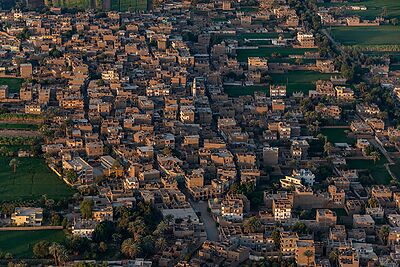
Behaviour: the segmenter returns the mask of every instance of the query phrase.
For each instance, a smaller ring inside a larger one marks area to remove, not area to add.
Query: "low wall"
[[[25,227],[0,227],[0,231],[25,231],[50,230],[62,230],[63,228],[63,226],[30,226]]]

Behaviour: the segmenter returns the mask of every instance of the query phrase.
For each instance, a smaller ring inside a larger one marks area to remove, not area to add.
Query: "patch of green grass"
[[[243,62],[247,62],[247,58],[250,57],[271,57],[273,53],[277,53],[281,55],[283,57],[287,57],[290,55],[304,55],[305,52],[314,52],[317,50],[315,49],[303,48],[281,47],[259,47],[261,48],[247,49],[241,49],[237,50],[237,57],[238,61]]]
[[[400,64],[394,64],[390,65],[390,71],[396,71],[400,70]]]
[[[238,86],[234,85],[232,86],[224,86],[224,92],[228,94],[231,97],[236,97],[246,95],[253,95],[255,91],[260,91],[265,92],[268,96],[269,94],[269,86],[254,85],[252,86]]]
[[[290,71],[283,74],[270,74],[273,84],[287,84],[287,95],[291,95],[294,92],[302,92],[308,94],[308,90],[315,90],[315,82],[318,80],[328,80],[331,76],[331,74],[325,74],[317,72],[311,71]]]
[[[213,41],[211,41],[215,44],[218,44],[225,40],[236,40],[243,43],[244,39],[274,39],[280,37],[278,36],[283,36],[284,38],[288,38],[292,37],[292,34],[287,32],[283,33],[273,32],[268,32],[264,33],[240,33],[233,35],[235,34],[225,34],[215,35],[212,37]],[[261,42],[260,45],[265,44],[270,44],[270,41],[269,43]],[[255,45],[258,43],[252,40],[252,44]],[[228,21],[227,20],[227,19],[223,19],[222,21]],[[221,20],[215,20],[217,21],[221,21]]]
[[[387,161],[385,157],[382,154],[380,160],[374,163],[374,161],[373,160],[365,159],[350,159],[346,161],[349,168],[352,169],[364,170],[368,170],[374,179],[376,184],[381,184],[385,185],[389,184],[392,178],[386,169],[384,165]]]
[[[21,86],[24,80],[20,78],[0,78],[0,85],[8,85],[9,87],[9,94],[19,93],[20,91]]]
[[[321,129],[321,134],[327,136],[329,142],[334,143],[347,143],[351,144],[355,143],[355,140],[351,138],[348,137],[346,131],[350,131],[350,129],[348,128],[325,128]]]
[[[377,17],[382,15],[384,7],[386,7],[387,13],[387,18],[400,18],[400,2],[396,0],[364,0],[359,2],[343,3],[321,3],[317,5],[329,7],[332,6],[366,6],[368,10],[353,11],[355,10],[346,10],[342,15],[357,15],[364,19],[374,20]]]
[[[396,177],[398,179],[400,179],[400,159],[397,159],[395,164],[394,165],[390,165],[389,167],[391,171]]]
[[[18,164],[15,174],[9,164],[11,158],[0,156],[0,201],[32,200],[39,199],[42,195],[47,194],[48,197],[57,200],[73,196],[74,190],[67,185],[55,174],[48,168],[43,159],[39,158],[18,158],[19,166]]]
[[[0,129],[14,129],[19,130],[17,129],[26,130],[36,130],[38,129],[38,125],[34,124],[29,124],[7,123],[0,123]]]
[[[400,45],[400,27],[398,26],[384,25],[386,26],[360,27],[333,27],[331,32],[334,39],[344,45]]]
[[[13,257],[23,259],[32,258],[33,256],[32,249],[35,244],[40,241],[45,240],[51,242],[57,242],[62,243],[65,239],[65,233],[61,230],[41,230],[37,231],[4,231],[0,232],[0,250],[7,252],[12,253]]]

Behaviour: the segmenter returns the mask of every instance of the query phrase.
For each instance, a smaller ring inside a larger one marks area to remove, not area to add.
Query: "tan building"
[[[316,214],[316,220],[318,224],[322,227],[331,227],[336,225],[337,219],[336,213],[328,209],[317,209]]]
[[[3,99],[7,99],[8,97],[8,92],[9,90],[8,85],[1,85],[0,88],[0,100]]]
[[[87,156],[91,157],[95,157],[102,156],[104,153],[104,146],[102,142],[98,141],[96,142],[91,142],[87,143],[86,142],[85,149]]]
[[[358,254],[357,254],[356,250],[350,247],[340,247],[338,250],[338,258],[339,266],[342,267],[358,267],[360,266]]]
[[[295,257],[297,265],[298,266],[314,266],[315,264],[315,250],[314,241],[312,240],[299,240],[297,241],[296,242],[296,253]]]
[[[293,204],[292,203],[289,199],[274,199],[272,203],[272,207],[275,220],[281,221],[283,220],[290,219],[291,217],[291,212]]]
[[[371,233],[374,232],[375,225],[375,221],[373,219],[370,215],[367,215],[353,214],[353,227],[355,228],[359,228],[363,229],[367,232]]]
[[[301,47],[306,48],[311,48],[315,47],[315,39],[313,35],[314,34],[307,34],[299,32],[297,35],[297,39]]]
[[[286,97],[287,90],[286,85],[270,85],[270,97]]]
[[[25,207],[16,207],[14,212],[11,216],[11,222],[16,225],[19,226],[40,226],[42,222],[43,218],[43,209],[41,208]]]
[[[20,76],[23,78],[31,78],[33,73],[32,66],[32,64],[30,63],[25,63],[20,65]]]
[[[285,256],[295,256],[297,248],[296,243],[299,239],[298,234],[295,232],[282,232],[284,231],[280,232],[280,247],[281,253]]]
[[[255,57],[248,57],[248,70],[251,71],[259,70],[262,71],[268,71],[268,62],[267,58]]]

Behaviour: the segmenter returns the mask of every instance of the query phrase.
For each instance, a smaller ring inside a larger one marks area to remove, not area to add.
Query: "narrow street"
[[[203,221],[207,236],[207,239],[211,241],[219,241],[219,234],[218,229],[216,225],[216,223],[207,210],[207,202],[202,201],[196,202],[190,201],[190,203],[196,212],[200,212],[202,221]]]

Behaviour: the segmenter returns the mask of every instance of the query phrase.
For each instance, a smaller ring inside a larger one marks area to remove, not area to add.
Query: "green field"
[[[0,85],[8,85],[9,87],[9,94],[19,93],[21,86],[23,82],[23,79],[19,78],[0,78]]]
[[[7,129],[24,130],[37,130],[39,128],[38,125],[34,124],[27,124],[9,123],[0,123],[0,129]]]
[[[328,80],[331,76],[331,74],[323,74],[318,72],[310,71],[289,71],[288,73],[280,74],[270,74],[273,84],[287,84],[287,95],[290,95],[295,92],[302,92],[307,95],[309,90],[315,90],[315,82],[318,80]]]
[[[331,32],[334,39],[344,45],[400,45],[400,26],[384,25],[386,26],[362,27],[333,27]]]
[[[290,55],[302,55],[306,52],[314,52],[317,50],[315,49],[298,48],[284,47],[260,47],[262,48],[248,49],[243,49],[237,50],[237,57],[238,61],[243,62],[247,62],[247,58],[250,57],[271,57],[273,53],[276,53],[283,57],[287,57]]]
[[[52,4],[57,7],[70,8],[86,9],[91,7],[91,0],[62,0],[64,1],[58,0],[54,0],[56,1],[52,1]]]
[[[72,196],[74,191],[67,185],[56,175],[48,168],[43,159],[37,158],[18,158],[19,164],[15,173],[9,165],[10,158],[0,156],[0,201],[30,200],[32,199],[36,200],[46,193],[49,198],[57,200]]]
[[[393,18],[400,18],[400,1],[396,0],[364,0],[358,3],[356,2],[347,3],[349,4],[343,3],[323,3],[318,5],[327,7],[332,6],[344,6],[344,5],[348,6],[352,5],[353,6],[366,6],[367,10],[362,11],[358,11],[348,10],[342,14],[345,15],[357,15],[364,19],[374,20],[377,17],[381,16],[385,7],[387,11],[386,18],[390,19]]]
[[[4,231],[0,232],[0,251],[8,252],[12,254],[14,258],[33,258],[32,248],[34,244],[42,240],[46,240],[50,242],[62,242],[66,239],[63,230],[41,230],[39,231]]]
[[[384,165],[387,161],[385,157],[381,154],[381,159],[375,163],[371,160],[365,159],[366,160],[360,159],[350,159],[346,161],[350,169],[366,170],[370,171],[369,172],[375,180],[376,185],[377,184],[383,184],[385,185],[390,183],[391,179],[392,179],[390,175],[387,171]]]
[[[355,140],[347,136],[346,131],[350,131],[350,129],[348,128],[322,128],[321,130],[321,134],[325,135],[328,139],[329,142],[334,143],[347,143],[351,144],[355,143]]]
[[[307,95],[309,90],[315,90],[315,82],[318,80],[327,80],[332,76],[329,74],[323,74],[318,72],[310,71],[289,71],[288,73],[278,74],[272,74],[268,75],[272,78],[272,84],[287,84],[287,95],[289,96],[296,92],[302,92]],[[267,97],[269,94],[269,86],[254,85],[252,86],[224,86],[224,90],[229,96],[234,97],[245,95],[252,95],[256,91],[262,91],[267,93]]]
[[[395,164],[393,165],[389,165],[389,167],[391,171],[397,179],[400,179],[400,159],[397,159]]]
[[[231,97],[236,97],[246,95],[252,95],[257,91],[262,91],[269,95],[269,86],[262,86],[258,85],[248,86],[238,86],[232,85],[234,86],[224,86],[224,92],[228,94]]]
[[[283,33],[273,32],[269,32],[265,33],[239,33],[234,35],[232,34],[225,34],[227,35],[222,34],[216,35],[213,36],[213,44],[217,44],[222,42],[224,40],[236,40],[242,42],[246,39],[274,39],[280,37],[278,36],[282,36],[285,38],[291,38],[292,34],[287,32]],[[271,44],[271,42],[261,41],[252,41],[251,44],[254,45],[264,45]],[[224,22],[227,19],[223,19]]]

